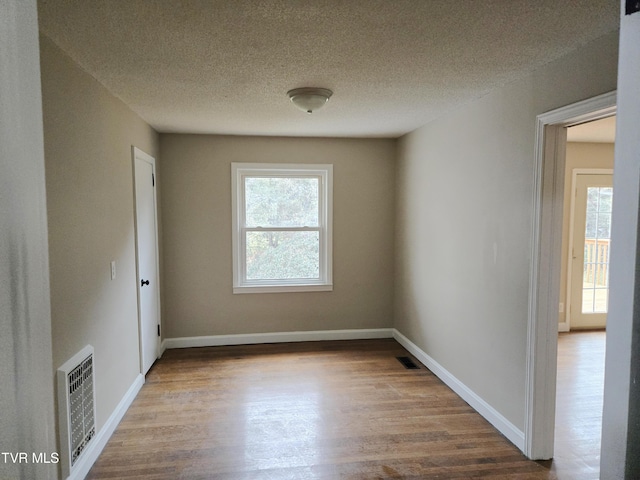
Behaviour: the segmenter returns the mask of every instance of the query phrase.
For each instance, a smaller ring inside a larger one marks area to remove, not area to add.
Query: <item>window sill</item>
[[[281,293],[304,292],[331,291],[333,290],[333,284],[323,284],[321,285],[274,285],[268,286],[262,285],[240,286],[233,286],[233,294],[269,293]]]

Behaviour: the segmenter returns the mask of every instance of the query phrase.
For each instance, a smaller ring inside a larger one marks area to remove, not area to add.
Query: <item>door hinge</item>
[[[157,335],[159,336],[161,335],[160,326],[158,323],[157,328]]]
[[[152,186],[155,186],[155,176],[152,172]]]

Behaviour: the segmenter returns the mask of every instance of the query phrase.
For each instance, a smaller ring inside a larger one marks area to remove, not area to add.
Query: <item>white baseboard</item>
[[[113,412],[87,448],[77,465],[75,465],[71,474],[66,480],[80,480],[84,479],[106,445],[118,425],[145,382],[144,376],[139,374]]]
[[[166,338],[162,343],[161,351],[168,349],[213,346],[258,344],[271,343],[280,343],[314,341],[331,340],[351,340],[385,338],[393,338],[393,328],[383,328],[381,329],[361,329],[339,330],[313,331],[287,332],[244,334],[188,337]]]
[[[406,349],[412,354],[448,386],[497,429],[501,433],[523,452],[524,450],[524,432],[519,429],[509,421],[479,396],[427,354],[397,330],[394,328],[393,337]]]
[[[569,322],[559,322],[558,327],[558,332],[568,332],[570,331],[570,327],[568,323]]]

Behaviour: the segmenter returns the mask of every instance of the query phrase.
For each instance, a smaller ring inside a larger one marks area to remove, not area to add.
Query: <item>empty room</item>
[[[633,2],[610,0],[571,2],[514,0],[491,2],[327,0],[150,1],[0,0],[2,132],[2,322],[2,426],[0,478],[369,479],[475,478],[586,479],[568,462],[553,458],[553,407],[560,294],[560,257],[562,230],[554,223],[563,201],[564,165],[552,156],[557,133],[616,108],[616,133],[611,265],[601,450],[592,478],[637,478],[640,458],[637,454],[634,313],[638,188],[638,89],[640,20]]]

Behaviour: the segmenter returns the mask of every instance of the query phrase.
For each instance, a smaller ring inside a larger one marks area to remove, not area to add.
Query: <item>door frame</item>
[[[557,344],[559,312],[563,203],[564,176],[566,145],[566,127],[611,116],[616,113],[616,90],[547,112],[537,116],[535,145],[531,252],[526,365],[524,444],[524,453],[531,459],[539,460],[552,458],[554,445],[557,356]]]
[[[133,187],[133,209],[135,254],[136,270],[136,289],[139,342],[139,371],[144,376],[143,348],[142,343],[142,320],[140,290],[139,286],[141,281],[139,263],[138,240],[137,210],[136,187],[136,159],[142,160],[151,164],[154,181],[157,177],[156,172],[156,159],[133,145],[131,148],[132,157]],[[156,257],[157,276],[155,283],[158,289],[157,301],[158,321],[158,325],[161,326],[162,322],[160,292],[160,273],[159,250],[158,211],[157,210],[157,189],[153,188]],[[155,357],[159,359],[160,353],[161,336],[159,334],[155,339]]]
[[[566,287],[565,310],[565,315],[564,322],[560,322],[559,327],[559,331],[564,332],[570,331],[571,323],[571,317],[570,313],[572,290],[572,271],[574,267],[572,259],[571,250],[573,246],[574,236],[574,228],[577,181],[578,175],[613,175],[613,169],[601,168],[576,168],[572,170],[570,209],[568,246],[569,250],[569,254],[567,258],[566,275]]]

